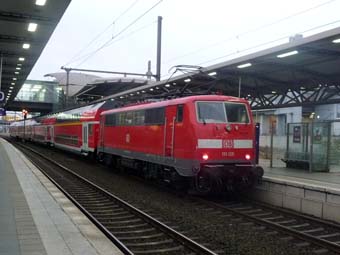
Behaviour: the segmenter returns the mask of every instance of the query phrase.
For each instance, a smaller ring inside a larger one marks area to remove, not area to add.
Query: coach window
[[[89,124],[88,127],[88,135],[91,136],[93,135],[93,124]]]
[[[176,120],[178,122],[182,122],[183,120],[183,112],[184,106],[182,105],[178,105],[177,109],[177,113]]]

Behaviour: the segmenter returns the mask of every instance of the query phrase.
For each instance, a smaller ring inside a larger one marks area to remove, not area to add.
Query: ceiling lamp
[[[340,38],[336,39],[331,42],[336,43],[340,43]]]
[[[35,32],[37,28],[37,23],[29,23],[27,30],[30,32]]]
[[[288,52],[281,54],[277,55],[277,58],[283,58],[294,55],[298,54],[298,51],[296,50]]]
[[[248,62],[249,63],[242,64],[237,66],[237,68],[241,69],[244,68],[252,66],[252,64]]]
[[[22,49],[29,49],[30,48],[30,44],[26,43],[24,43],[22,47],[24,48]]]
[[[46,0],[36,0],[35,4],[39,6],[44,6],[46,4]]]

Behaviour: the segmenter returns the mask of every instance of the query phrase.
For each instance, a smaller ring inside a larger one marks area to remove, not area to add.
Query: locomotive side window
[[[198,102],[197,105],[198,118],[199,122],[208,123],[224,123],[226,122],[226,118],[225,111],[223,106],[223,102]]]
[[[185,106],[181,105],[178,105],[177,109],[177,113],[176,120],[178,122],[182,122],[183,120],[183,107]]]
[[[148,109],[145,110],[145,119],[144,121],[145,125],[157,125],[164,124],[165,116],[165,109],[163,106],[162,108],[158,108]]]
[[[247,109],[245,105],[246,104],[236,103],[230,103],[226,102],[225,105],[225,109],[227,116],[227,118],[228,122],[233,123],[249,123],[249,119]]]

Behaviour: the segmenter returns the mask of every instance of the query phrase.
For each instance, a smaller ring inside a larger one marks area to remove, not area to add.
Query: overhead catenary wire
[[[253,29],[248,30],[239,34],[235,36],[228,37],[227,39],[217,42],[211,44],[197,49],[189,52],[180,56],[175,57],[162,62],[162,64],[166,64],[174,61],[180,59],[187,57],[202,51],[206,50],[215,46],[235,39],[235,38],[239,39],[241,37],[251,33],[257,32],[261,30],[272,26],[278,24],[282,22],[311,11],[322,7],[338,0],[331,0],[324,2],[298,12],[292,14],[274,21],[257,27]]]
[[[65,64],[62,66],[66,66],[73,62],[77,61],[78,58],[77,57],[89,47],[95,42],[105,33],[113,26],[115,25],[117,21],[133,8],[139,0],[135,0],[131,5],[116,18],[102,31],[95,36],[84,48],[79,51]]]
[[[111,42],[126,31],[133,25],[143,17],[157,6],[164,0],[160,0],[152,6],[126,26],[120,31],[116,34],[114,35],[108,40],[104,43],[98,48],[90,53],[84,56],[83,55],[84,60],[76,66],[79,66],[84,63],[89,59],[92,57],[101,50],[106,47],[110,45]]]
[[[107,47],[111,46],[113,44],[123,40],[130,37],[131,36],[147,28],[156,23],[158,22],[155,20],[153,21],[152,22],[145,25],[137,29],[132,31],[128,34],[124,36],[110,42],[111,43],[107,45]],[[84,59],[85,57],[85,59],[93,53],[88,53],[88,54],[83,56],[82,58]],[[76,67],[80,66],[83,62],[82,62],[76,65]]]

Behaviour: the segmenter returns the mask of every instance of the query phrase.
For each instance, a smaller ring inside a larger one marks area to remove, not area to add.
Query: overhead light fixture
[[[156,87],[156,90],[160,89],[158,88],[160,87]]]
[[[46,0],[36,0],[35,4],[39,6],[44,6],[46,4]]]
[[[22,66],[22,64],[21,63],[17,63],[17,66]]]
[[[288,52],[281,54],[277,55],[278,58],[282,58],[298,54],[298,51],[296,50]]]
[[[26,59],[23,57],[19,57],[18,60],[20,61],[24,61]]]
[[[153,91],[155,89],[151,88],[150,87],[150,91]]]
[[[189,79],[185,79],[184,82],[188,83],[192,80],[188,78]]]
[[[170,84],[166,84],[165,87],[170,87]]]
[[[212,72],[207,75],[211,76],[214,76],[218,73],[216,72]]]
[[[14,86],[16,84],[13,82],[10,84]]]
[[[244,68],[252,66],[252,64],[248,62],[249,63],[242,64],[237,66],[237,68],[241,69]]]
[[[20,67],[16,67],[16,70],[21,70],[21,68]]]
[[[275,94],[276,94],[276,91],[273,91],[270,93]]]
[[[143,91],[142,89],[142,93],[145,93],[144,89]]]
[[[10,89],[13,89],[15,87],[11,86]]]
[[[16,80],[18,79],[14,77],[13,79],[12,77],[12,80]]]
[[[30,48],[30,44],[26,43],[24,43],[22,47],[24,48],[22,49],[29,49]]]
[[[340,38],[338,38],[332,41],[334,43],[340,43]]]
[[[35,32],[37,28],[37,23],[29,23],[28,26],[27,30],[30,32]]]
[[[13,72],[17,75],[20,73],[18,72]]]

